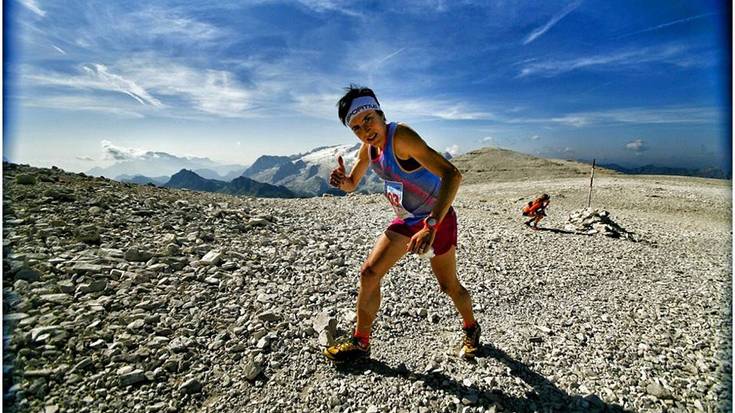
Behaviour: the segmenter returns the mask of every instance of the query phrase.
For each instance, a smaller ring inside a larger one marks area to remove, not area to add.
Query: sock
[[[354,338],[356,338],[359,342],[361,346],[366,347],[369,345],[370,333],[361,332],[357,330],[356,330],[354,334]]]
[[[466,330],[473,329],[477,326],[477,322],[478,321],[474,320],[473,321],[469,323],[465,321],[464,323],[463,321],[463,329]]]

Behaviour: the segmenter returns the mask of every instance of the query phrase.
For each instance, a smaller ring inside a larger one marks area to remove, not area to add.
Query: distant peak
[[[188,169],[182,169],[175,174],[171,176],[173,177],[195,177],[203,179],[205,179],[193,171]]]
[[[196,175],[196,173],[189,169],[183,168],[176,174],[191,174]]]

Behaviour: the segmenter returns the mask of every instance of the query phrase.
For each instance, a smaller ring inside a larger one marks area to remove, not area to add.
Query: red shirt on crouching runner
[[[338,115],[343,124],[350,128],[362,143],[357,159],[348,176],[342,158],[338,158],[338,167],[330,174],[330,184],[347,192],[354,191],[370,166],[384,181],[385,195],[396,212],[396,218],[379,238],[360,270],[360,287],[357,300],[357,324],[353,337],[347,341],[327,348],[323,354],[334,361],[345,361],[369,356],[371,327],[380,305],[380,286],[382,278],[399,259],[409,252],[431,257],[431,266],[442,291],[449,295],[462,318],[464,335],[462,355],[473,358],[480,344],[480,327],[473,315],[471,297],[457,278],[456,267],[457,224],[455,211],[451,206],[461,181],[461,174],[452,164],[425,143],[415,131],[403,124],[387,123],[374,92],[367,88],[360,88],[351,85],[338,103]]]
[[[524,223],[525,225],[530,226],[535,230],[538,230],[538,225],[541,220],[546,216],[546,209],[550,202],[550,196],[547,194],[541,194],[543,195],[529,202],[527,206],[523,208],[523,216],[533,217]],[[533,227],[531,224],[533,221]]]

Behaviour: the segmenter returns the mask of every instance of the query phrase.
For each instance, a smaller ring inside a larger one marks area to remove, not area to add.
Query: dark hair
[[[550,199],[550,196],[547,194],[543,194],[542,197],[542,199],[546,200]]]
[[[369,96],[375,99],[379,103],[377,98],[372,90],[368,88],[358,86],[354,84],[351,84],[345,88],[346,94],[337,102],[338,110],[338,115],[341,122],[346,126],[346,115],[354,99],[364,96]],[[380,114],[383,115],[383,111],[376,111]]]

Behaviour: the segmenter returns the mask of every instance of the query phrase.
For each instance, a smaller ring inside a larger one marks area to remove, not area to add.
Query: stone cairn
[[[636,234],[626,230],[612,220],[608,211],[589,208],[574,211],[569,215],[568,222],[565,226],[565,230],[590,235],[600,234],[614,238],[624,238],[636,242],[640,241],[640,237]]]

